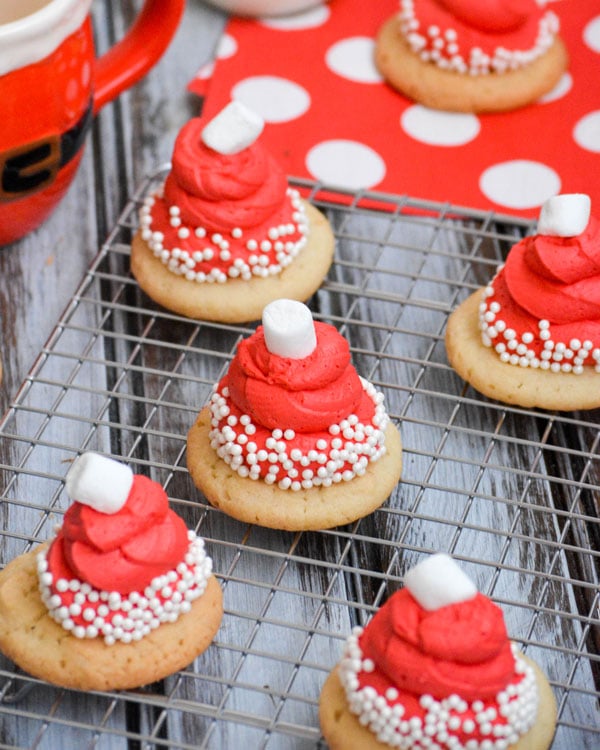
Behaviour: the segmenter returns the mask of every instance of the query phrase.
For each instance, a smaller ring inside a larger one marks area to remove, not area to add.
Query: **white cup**
[[[234,15],[249,16],[278,16],[287,15],[308,9],[321,3],[325,0],[207,0],[208,3],[220,8]]]

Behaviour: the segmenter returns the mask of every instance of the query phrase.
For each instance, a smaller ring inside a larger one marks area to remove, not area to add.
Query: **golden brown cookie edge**
[[[548,51],[525,68],[500,74],[491,73],[485,76],[470,76],[442,69],[431,63],[425,62],[412,52],[398,28],[397,15],[386,20],[377,34],[375,49],[375,64],[389,85],[424,106],[440,110],[473,113],[509,111],[533,103],[556,86],[568,66],[568,53],[564,42],[558,37]]]
[[[361,725],[356,716],[349,709],[344,690],[336,666],[326,678],[319,698],[319,717],[321,730],[331,750],[381,750],[388,747],[388,744],[380,743],[369,729]],[[533,668],[539,692],[539,709],[535,724],[518,742],[510,746],[510,750],[549,750],[556,729],[557,709],[555,697],[547,678],[535,661],[523,654],[519,655]]]
[[[493,348],[484,346],[479,328],[479,305],[482,300],[483,288],[472,294],[453,311],[448,319],[445,338],[446,350],[449,362],[456,372],[482,394],[504,403],[525,407],[564,411],[593,409],[600,406],[600,373],[596,373],[593,368],[588,368],[580,375],[569,373],[555,373],[537,368],[527,368],[502,362]]]
[[[275,485],[268,485],[264,482],[241,477],[219,458],[209,443],[210,410],[205,406],[188,433],[187,446],[187,465],[194,484],[201,490],[210,504],[239,521],[282,530],[314,530],[325,529],[350,523],[373,512],[387,500],[400,478],[402,467],[402,446],[398,429],[391,421],[386,431],[386,454],[376,462],[369,465],[364,475],[326,488],[313,488],[296,492],[280,489]],[[342,508],[332,512],[332,506],[342,501]]]
[[[274,299],[287,298],[304,302],[318,290],[326,276],[333,261],[335,240],[329,221],[315,206],[303,200],[309,221],[310,230],[307,243],[298,255],[280,274],[269,278],[230,279],[223,284],[198,283],[173,274],[152,252],[138,231],[134,236],[131,247],[131,271],[141,289],[154,301],[170,311],[190,318],[227,323],[244,323],[260,319],[264,307]]]
[[[13,559],[0,574],[0,650],[23,670],[33,676],[62,687],[81,690],[111,690],[136,688],[164,678],[187,666],[209,646],[217,632],[223,615],[222,592],[215,575],[210,575],[205,592],[193,602],[191,611],[180,616],[176,622],[163,624],[136,643],[106,645],[102,638],[78,639],[51,618],[40,597],[37,582],[36,557],[42,546]]]

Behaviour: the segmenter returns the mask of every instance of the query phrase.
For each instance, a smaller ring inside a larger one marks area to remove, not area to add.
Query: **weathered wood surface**
[[[343,638],[355,623],[364,623],[426,551],[441,549],[457,556],[482,590],[503,605],[509,632],[545,667],[553,683],[562,714],[553,750],[598,747],[597,640],[598,526],[595,518],[599,476],[597,415],[548,416],[507,409],[479,398],[448,367],[442,342],[447,312],[485,280],[508,247],[507,238],[486,222],[457,223],[327,207],[338,238],[335,264],[323,289],[310,301],[316,315],[339,326],[350,341],[357,370],[385,391],[389,411],[402,430],[405,453],[403,480],[383,509],[350,527],[321,533],[293,534],[245,526],[208,507],[185,471],[185,434],[247,328],[184,322],[150,304],[127,275],[128,216],[57,331],[55,324],[126,203],[145,176],[168,161],[178,128],[198,110],[198,101],[184,92],[186,82],[211,55],[225,19],[220,13],[190,0],[182,26],[167,55],[145,80],[98,116],[76,183],[52,219],[35,234],[0,252],[0,291],[4,377],[0,405],[4,413],[25,381],[0,450],[3,473],[1,563],[49,536],[67,502],[62,489],[66,461],[87,446],[123,456],[164,484],[177,511],[206,538],[225,593],[225,618],[214,645],[188,669],[158,685],[125,694],[85,695],[14,677],[12,664],[0,662],[0,747],[85,748],[313,748],[320,744],[316,708],[321,683],[339,656]],[[132,4],[99,2],[94,6],[99,49],[104,49],[132,21]],[[24,381],[39,354],[34,379]]]

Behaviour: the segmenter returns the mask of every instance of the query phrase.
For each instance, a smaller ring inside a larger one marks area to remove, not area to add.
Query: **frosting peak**
[[[272,429],[283,425],[297,432],[326,431],[330,425],[359,410],[363,394],[363,390],[359,377],[351,363],[349,344],[333,327],[317,321],[315,327],[317,346],[311,354],[301,359],[282,357],[270,352],[266,345],[263,325],[259,327],[253,336],[240,342],[237,354],[230,367],[227,377],[227,383],[231,397],[240,410],[248,414],[263,426]]]
[[[207,146],[202,139],[202,132],[206,123],[202,118],[194,118],[184,125],[176,139],[172,163],[172,169],[165,183],[164,194],[168,204],[179,206],[181,220],[187,224],[204,227],[209,231],[223,231],[239,227],[243,229],[260,225],[281,208],[286,196],[287,180],[281,168],[260,142],[256,141],[240,152],[229,154],[221,154]]]
[[[381,609],[359,641],[365,657],[370,658],[396,687],[409,692],[429,694],[438,699],[457,693],[466,700],[491,697],[506,686],[514,672],[514,662],[501,611],[488,599],[479,593],[472,599],[457,605],[449,605],[430,612],[422,608],[405,588],[391,598]]]
[[[216,387],[210,402],[212,428],[210,434],[211,445],[218,455],[242,476],[277,484],[280,489],[301,490],[350,480],[365,473],[369,462],[375,461],[385,453],[385,433],[389,420],[383,405],[383,397],[371,384],[360,378],[352,364],[348,342],[333,326],[316,321],[314,327],[316,345],[309,355],[300,358],[276,355],[267,345],[264,326],[259,326],[253,335],[241,341],[227,373]]]
[[[81,456],[70,471],[69,486],[85,490],[91,505],[75,501],[66,512],[63,525],[48,548],[38,554],[38,574],[41,597],[52,618],[79,638],[95,638],[101,635],[108,646],[120,640],[126,643],[138,640],[165,622],[173,622],[190,610],[192,602],[203,594],[212,571],[212,560],[205,554],[203,540],[187,529],[182,519],[169,508],[167,495],[159,484],[141,475],[133,475],[130,490],[117,511],[112,506],[106,511],[107,488],[122,490],[120,478],[124,465],[89,452]],[[106,471],[104,477],[96,471],[99,465]],[[98,498],[104,510],[93,508]]]
[[[477,749],[513,746],[535,723],[539,700],[534,672],[509,641],[501,610],[488,598],[478,592],[460,601],[426,610],[406,587],[391,596],[364,628],[356,628],[347,640],[343,658],[340,663],[339,675],[351,711],[383,744],[419,750],[434,746],[443,750],[460,747]],[[415,579],[418,589],[422,592],[440,585],[439,573],[446,567],[451,582],[460,583],[445,561],[438,566],[430,566]]]
[[[280,274],[306,245],[308,230],[306,211],[298,191],[290,189],[283,170],[259,139],[252,141],[244,133],[222,134],[219,128],[227,126],[230,118],[226,117],[224,125],[219,115],[208,122],[202,118],[194,118],[182,127],[175,142],[171,170],[162,188],[146,199],[140,213],[140,235],[154,255],[173,273],[193,282],[224,283],[229,279],[264,278]],[[203,134],[207,128],[211,131],[217,130],[207,141],[223,150],[219,151],[204,142]],[[232,141],[244,147],[229,152]]]
[[[181,518],[169,509],[166,493],[157,483],[141,475],[135,475],[130,493],[121,512],[109,515],[77,502],[73,503],[67,511],[62,528],[52,546],[50,557],[64,556],[64,561],[74,574],[82,580],[99,589],[115,590],[122,594],[142,589],[155,577],[168,571],[183,559],[188,544],[187,528]]]
[[[575,236],[562,236],[538,234],[523,239],[511,248],[505,264],[487,287],[480,308],[480,324],[484,344],[495,348],[503,361],[524,366],[538,367],[556,372],[583,372],[583,366],[593,366],[600,372],[600,222],[591,216],[583,233]]]
[[[439,4],[449,10],[456,18],[473,27],[490,33],[511,31],[521,26],[532,14],[538,14],[539,10],[535,0],[488,0],[484,3],[479,0],[438,0]]]

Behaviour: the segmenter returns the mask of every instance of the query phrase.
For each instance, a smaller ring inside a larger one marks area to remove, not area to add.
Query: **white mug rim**
[[[45,5],[32,13],[16,20],[0,25],[0,76],[42,60],[56,50],[64,40],[80,27],[89,13],[92,0],[50,0]]]

